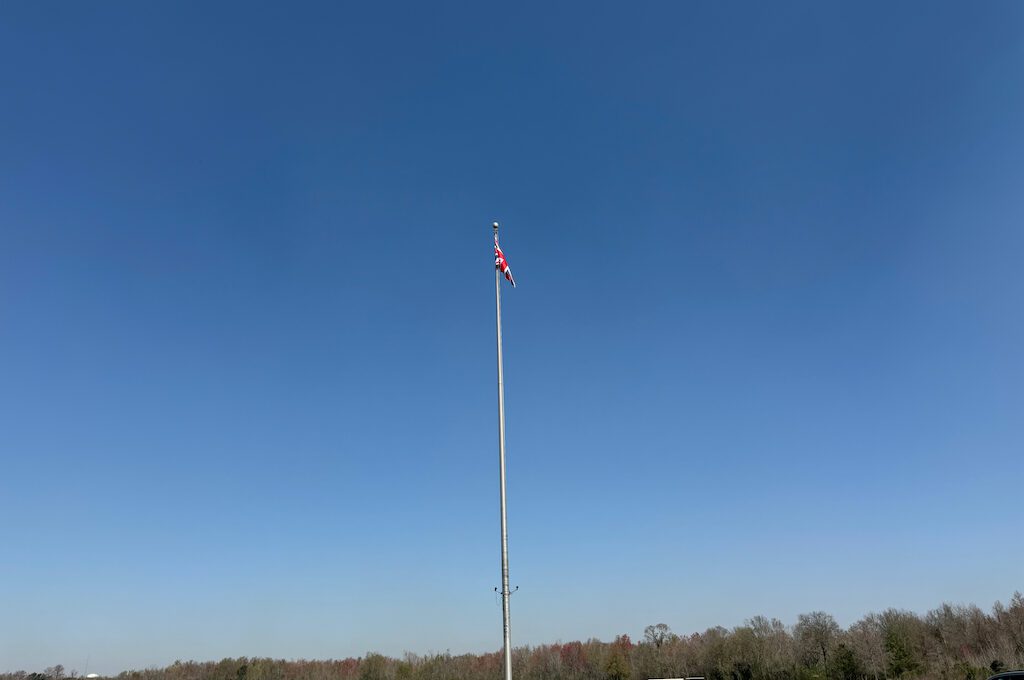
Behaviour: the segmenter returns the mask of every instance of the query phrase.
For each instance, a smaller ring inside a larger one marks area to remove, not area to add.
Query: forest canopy
[[[702,676],[708,680],[874,680],[904,678],[978,680],[1003,670],[1024,668],[1024,597],[1017,591],[1006,606],[998,601],[988,613],[974,605],[945,604],[922,615],[894,609],[869,614],[844,630],[829,613],[818,611],[803,614],[790,626],[775,618],[756,616],[733,628],[716,627],[686,635],[677,634],[665,623],[648,625],[636,642],[626,633],[610,641],[591,640],[518,647],[513,650],[513,677],[517,680],[640,680]],[[165,668],[123,671],[117,680],[502,680],[502,655],[499,651],[480,654],[407,654],[398,659],[375,653],[339,660],[278,660],[266,658],[240,658],[206,662],[178,661]],[[33,672],[0,673],[0,680],[72,680],[80,676],[60,665]]]

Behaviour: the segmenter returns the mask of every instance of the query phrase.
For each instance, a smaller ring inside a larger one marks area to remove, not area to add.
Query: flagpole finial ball
[[[496,229],[499,227],[499,223],[498,222],[494,222],[492,226]]]

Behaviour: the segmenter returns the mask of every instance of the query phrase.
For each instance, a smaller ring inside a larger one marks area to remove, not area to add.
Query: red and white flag
[[[498,243],[498,238],[495,233],[494,247],[495,255],[495,265],[504,275],[514,288],[516,285],[509,265]]]

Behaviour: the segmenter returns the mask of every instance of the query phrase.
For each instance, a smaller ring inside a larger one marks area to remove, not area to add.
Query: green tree
[[[867,672],[854,651],[844,643],[840,642],[836,647],[833,654],[833,669],[834,677],[840,680],[861,680],[867,677]]]
[[[608,680],[629,680],[630,676],[630,668],[623,655],[619,650],[613,650],[609,657],[608,661],[605,668],[605,675]]]
[[[377,653],[368,653],[364,659],[360,662],[359,677],[360,680],[389,680],[388,675],[388,659],[382,655]]]
[[[882,634],[886,652],[886,659],[889,675],[896,678],[901,678],[905,675],[912,675],[922,669],[924,655],[920,653],[921,644],[922,622],[911,612],[888,609],[882,613]]]

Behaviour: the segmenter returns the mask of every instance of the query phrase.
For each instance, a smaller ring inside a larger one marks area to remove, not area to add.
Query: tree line
[[[649,625],[636,642],[626,633],[607,643],[596,639],[514,648],[512,673],[517,680],[640,680],[702,676],[708,680],[879,680],[902,679],[980,680],[1002,670],[1024,668],[1024,596],[1017,591],[1006,606],[998,601],[988,613],[973,605],[945,604],[922,615],[895,609],[869,614],[844,630],[828,612],[802,613],[790,627],[777,619],[757,616],[730,630],[720,626],[688,635],[677,635],[664,623]],[[374,653],[340,660],[286,660],[263,658],[242,658],[203,662],[177,661],[166,668],[123,671],[117,680],[502,680],[501,651],[481,654],[406,654],[400,659]],[[56,666],[37,672],[0,673],[0,680],[76,680],[78,673]]]

